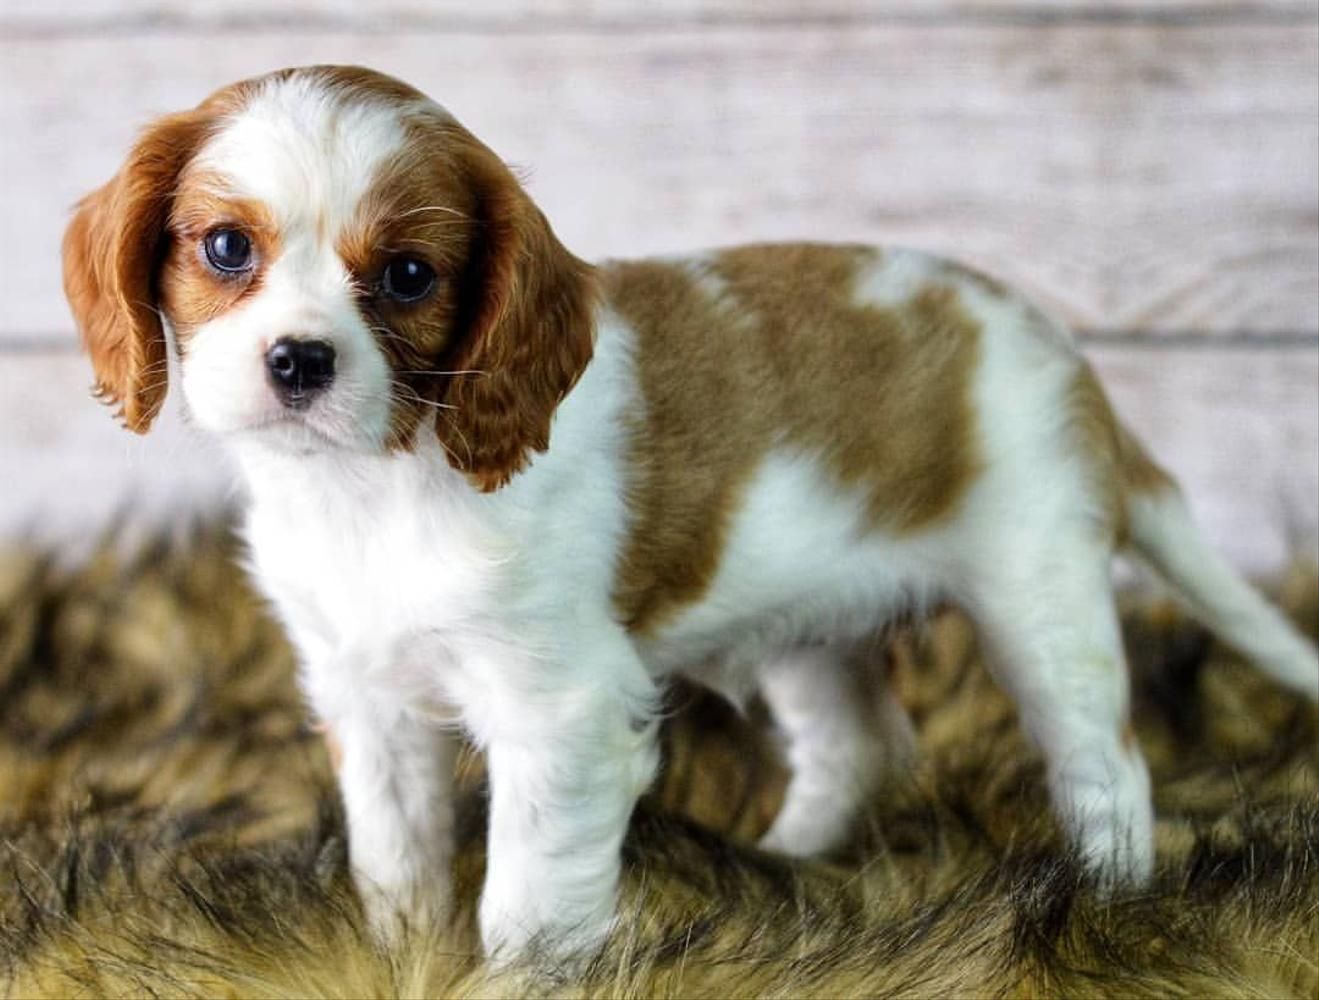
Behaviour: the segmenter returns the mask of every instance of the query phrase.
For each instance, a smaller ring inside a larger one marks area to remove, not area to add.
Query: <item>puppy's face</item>
[[[161,313],[174,331],[187,406],[198,424],[220,435],[252,438],[297,452],[337,449],[380,451],[411,448],[420,434],[437,434],[454,464],[485,489],[497,487],[547,444],[551,414],[590,358],[593,296],[590,270],[566,252],[504,165],[440,108],[401,83],[365,70],[316,66],[228,86],[192,111],[162,120],[147,131],[116,178],[81,204],[65,238],[65,286],[106,398],[119,404],[128,427],[145,431],[163,401],[167,367]]]

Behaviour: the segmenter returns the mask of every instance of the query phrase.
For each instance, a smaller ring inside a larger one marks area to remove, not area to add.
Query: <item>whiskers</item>
[[[138,392],[147,392],[165,386],[168,382],[168,376],[169,360],[166,358],[142,368],[137,374],[144,383],[136,387]]]
[[[455,376],[478,375],[484,376],[489,374],[485,370],[473,369],[449,370],[416,369],[412,370],[396,370],[396,374],[403,375],[442,376]]]
[[[417,207],[397,214],[394,218],[404,218],[428,212],[432,212],[446,214],[465,222],[474,221],[471,217],[464,213],[448,206],[431,205]]]
[[[442,435],[437,435],[436,439],[444,450],[460,468],[470,468],[474,460],[474,455],[470,444],[460,428],[458,422],[454,420],[451,414],[442,412],[440,415],[446,422],[462,444],[467,454],[466,462],[461,462],[456,454],[445,442]]]
[[[167,386],[169,381],[168,372],[170,359],[166,358],[146,366],[138,373],[143,382],[135,387],[135,391],[139,393],[148,393]]]
[[[489,375],[488,371],[477,369],[439,369],[423,368],[403,369],[395,368],[394,375],[401,376],[439,377],[484,376]],[[406,337],[387,327],[379,325],[372,325],[367,328],[372,334],[384,341],[400,344],[400,353],[405,351],[415,358],[417,353],[414,344]]]
[[[392,379],[390,384],[391,388],[390,396],[393,401],[406,405],[418,405],[433,408],[439,410],[453,410],[458,408],[450,404],[443,403],[423,398],[411,385],[396,379]]]
[[[459,408],[454,405],[424,398],[415,388],[398,379],[391,379],[389,397],[392,405],[407,407],[416,406],[432,410],[453,429],[467,454],[467,461],[464,463],[444,439],[444,435],[438,433],[434,438],[456,467],[466,467],[471,464],[472,456],[471,447],[454,420],[452,414]],[[449,374],[444,372],[423,371],[418,374]],[[485,374],[482,372],[461,372],[456,374]]]

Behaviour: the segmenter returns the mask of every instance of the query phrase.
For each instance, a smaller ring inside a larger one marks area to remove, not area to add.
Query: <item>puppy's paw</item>
[[[448,887],[407,883],[387,886],[354,872],[354,883],[361,901],[371,937],[380,948],[387,950],[398,948],[412,935],[447,923],[451,915],[452,906]]]
[[[1116,796],[1110,801],[1092,808],[1082,815],[1076,829],[1076,843],[1082,862],[1097,893],[1103,897],[1118,896],[1144,888],[1152,880],[1155,862],[1152,811],[1147,797],[1138,795],[1125,799]]]
[[[845,844],[851,832],[858,809],[852,801],[845,801],[841,793],[835,797],[816,800],[808,796],[794,795],[790,785],[787,799],[768,831],[760,839],[758,845],[761,849],[795,858],[805,859],[828,854]]]
[[[1116,835],[1101,835],[1092,837],[1081,848],[1082,861],[1098,896],[1110,898],[1138,891],[1148,885],[1153,876],[1154,858],[1152,841],[1135,843],[1125,831],[1118,831]]]
[[[616,923],[611,907],[607,909],[596,908],[576,915],[570,905],[558,908],[536,906],[550,901],[523,900],[520,905],[510,905],[487,896],[482,899],[479,916],[482,943],[488,962],[498,970],[520,965],[528,965],[550,970],[574,970],[590,962],[603,948]]]

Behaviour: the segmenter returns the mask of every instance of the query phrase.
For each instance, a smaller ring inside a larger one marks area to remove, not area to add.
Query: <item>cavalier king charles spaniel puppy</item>
[[[145,432],[162,406],[172,351],[191,420],[227,445],[246,479],[251,571],[296,645],[304,693],[335,743],[353,879],[374,930],[387,940],[409,923],[443,918],[451,906],[452,773],[460,731],[485,750],[489,772],[488,870],[478,914],[487,955],[519,957],[534,945],[568,956],[597,946],[612,925],[628,816],[657,771],[656,732],[665,680],[676,673],[740,697],[759,692],[783,733],[793,777],[763,846],[799,857],[837,849],[876,787],[884,707],[861,692],[850,652],[889,620],[951,602],[972,618],[993,670],[1047,761],[1047,781],[1059,820],[1102,890],[1141,884],[1154,866],[1149,778],[1129,722],[1129,684],[1109,573],[1115,548],[1143,554],[1218,634],[1282,683],[1315,698],[1319,675],[1315,649],[1205,545],[1172,481],[1122,425],[1064,327],[991,278],[917,251],[856,245],[750,245],[671,258],[585,262],[566,249],[505,164],[441,107],[407,84],[362,68],[322,66],[287,70],[232,85],[144,130],[116,177],[79,203],[63,243],[64,285],[104,398],[132,431]]]

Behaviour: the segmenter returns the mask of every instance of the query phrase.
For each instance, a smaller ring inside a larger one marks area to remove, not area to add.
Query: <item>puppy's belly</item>
[[[906,537],[894,537],[868,524],[864,496],[843,491],[818,461],[808,454],[777,452],[767,457],[747,490],[745,504],[732,523],[716,573],[702,597],[679,610],[658,628],[634,639],[642,659],[655,675],[679,673],[738,700],[754,686],[756,667],[782,650],[803,643],[855,641],[900,614],[923,611],[941,599],[948,542],[945,531],[933,530]]]

